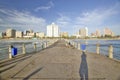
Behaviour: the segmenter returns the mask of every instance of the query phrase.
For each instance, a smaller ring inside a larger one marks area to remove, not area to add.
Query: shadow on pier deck
[[[5,64],[4,62],[4,66],[2,62],[0,65],[0,80],[120,80],[120,63],[101,55],[87,53],[83,53],[80,51],[70,46],[66,46],[66,42],[63,40],[59,40],[59,41],[47,48],[39,52],[37,52],[37,54],[28,55],[20,58],[15,61],[15,60],[9,61]]]
[[[86,54],[83,52],[81,56],[81,61],[79,73],[81,78],[81,80],[88,80],[89,76],[88,78],[88,67],[86,58]]]

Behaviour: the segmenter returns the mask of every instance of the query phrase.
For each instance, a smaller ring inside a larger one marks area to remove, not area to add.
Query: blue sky
[[[46,32],[46,26],[54,22],[59,26],[61,31],[66,31],[70,33],[68,34],[72,34],[77,31],[81,28],[88,27],[89,33],[89,34],[96,31],[97,29],[101,30],[102,33],[103,31],[103,29],[106,28],[106,27],[111,29],[116,35],[120,35],[120,30],[119,32],[120,26],[120,0],[0,0],[0,31],[4,31],[8,28],[13,28],[17,30],[21,30],[23,31],[27,29],[33,29],[34,31],[41,32]]]

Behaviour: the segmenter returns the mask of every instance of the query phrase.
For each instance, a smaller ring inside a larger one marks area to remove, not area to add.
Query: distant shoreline
[[[120,38],[118,39],[119,38],[115,39],[99,39],[95,38],[97,39],[83,39],[84,40],[120,40]],[[82,40],[82,39],[81,39],[81,40]]]
[[[11,38],[9,39],[0,39],[0,41],[7,40],[39,40],[52,39],[50,38],[46,38],[40,39],[42,38],[37,38],[33,39],[35,38],[30,39],[26,38]],[[120,38],[92,38],[84,39],[74,38],[75,41],[75,39],[82,40],[120,40]],[[61,39],[59,38],[52,38],[55,39]],[[72,40],[74,39],[69,39],[69,38],[67,39]]]

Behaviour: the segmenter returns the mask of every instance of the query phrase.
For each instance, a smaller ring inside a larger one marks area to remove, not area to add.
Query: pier
[[[94,54],[88,52],[84,52],[78,49],[77,49],[71,45],[65,45],[68,43],[64,40],[59,40],[52,45],[38,52],[27,55],[23,55],[13,59],[2,62],[0,62],[0,80],[120,80],[120,62],[112,59],[105,56],[100,55],[96,54],[98,53]]]

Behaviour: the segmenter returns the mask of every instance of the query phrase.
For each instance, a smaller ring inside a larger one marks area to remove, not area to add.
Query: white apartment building
[[[16,31],[16,38],[22,38],[23,36],[23,32],[21,31]]]
[[[6,32],[6,36],[10,38],[15,38],[16,34],[16,30],[12,29],[7,29]]]
[[[3,32],[0,32],[0,38],[3,38]]]
[[[55,23],[51,23],[53,24],[47,26],[47,37],[59,37],[59,29],[58,25],[55,24]]]
[[[82,37],[87,37],[88,35],[88,28],[86,27],[79,30],[79,35]]]
[[[37,32],[36,35],[36,37],[40,37],[41,38],[45,37],[45,36],[44,32],[39,32],[41,33]]]

